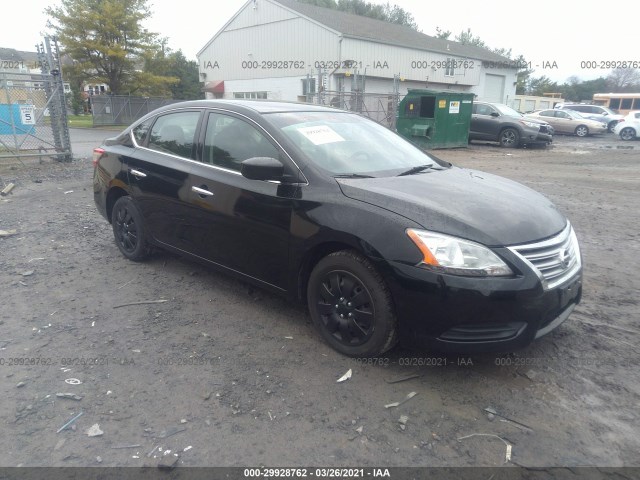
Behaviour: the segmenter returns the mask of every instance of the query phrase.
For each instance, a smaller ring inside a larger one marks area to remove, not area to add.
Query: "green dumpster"
[[[421,148],[430,149],[464,147],[468,146],[468,137],[474,94],[448,91],[440,91],[421,89],[410,89],[399,105],[397,114],[396,125],[397,132]]]

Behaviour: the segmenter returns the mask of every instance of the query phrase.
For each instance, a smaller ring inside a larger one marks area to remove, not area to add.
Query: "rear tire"
[[[514,148],[518,146],[520,142],[520,137],[519,133],[516,129],[510,128],[505,128],[500,134],[499,141],[501,146],[507,148]]]
[[[141,214],[130,196],[123,196],[118,199],[114,205],[112,212],[112,217],[111,222],[116,244],[123,255],[128,259],[134,261],[143,261],[149,254],[150,250],[147,244],[143,218]]]
[[[397,342],[397,323],[390,292],[383,278],[368,259],[355,251],[344,250],[330,254],[319,261],[312,271],[308,281],[307,298],[311,318],[325,340],[332,348],[345,355],[355,357],[369,357],[382,354],[392,348]]]

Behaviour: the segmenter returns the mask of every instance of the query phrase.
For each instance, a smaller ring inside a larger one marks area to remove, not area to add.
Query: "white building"
[[[208,98],[264,98],[286,100],[304,100],[306,94],[321,92],[347,92],[359,91],[388,94],[394,92],[394,76],[401,80],[396,86],[400,94],[405,94],[409,88],[447,89],[474,93],[479,100],[508,103],[515,97],[516,69],[508,59],[482,48],[432,37],[403,26],[289,0],[249,0],[198,53],[199,70]]]

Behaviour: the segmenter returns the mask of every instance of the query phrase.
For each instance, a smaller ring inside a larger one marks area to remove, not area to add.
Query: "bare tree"
[[[611,71],[611,72],[607,77],[607,85],[612,93],[625,92],[640,91],[640,70],[631,68],[619,68]]]

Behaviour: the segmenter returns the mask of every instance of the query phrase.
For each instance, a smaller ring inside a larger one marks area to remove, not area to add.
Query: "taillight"
[[[101,157],[105,152],[106,151],[102,148],[95,148],[93,151],[93,158],[92,163],[94,168],[97,167],[98,162]]]

